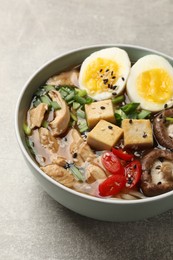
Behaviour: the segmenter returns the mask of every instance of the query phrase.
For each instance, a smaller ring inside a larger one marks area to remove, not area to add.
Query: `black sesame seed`
[[[133,123],[132,119],[130,119],[129,122],[131,125]]]
[[[108,69],[105,71],[108,72],[110,70]]]
[[[113,76],[112,79],[115,79],[117,77]]]
[[[163,183],[159,182],[158,181],[157,185],[161,185]]]
[[[156,169],[161,169],[161,166],[159,165],[154,168]]]
[[[114,72],[112,71],[111,71],[111,75],[112,77]]]
[[[136,169],[137,165],[136,167],[136,163],[133,167],[133,169]]]
[[[100,73],[101,72],[104,70],[100,69]]]
[[[99,107],[103,110],[106,108],[103,106]]]
[[[77,154],[76,152],[73,154],[73,158],[77,158]]]
[[[104,84],[106,84],[108,81],[108,79],[103,79]]]
[[[126,78],[122,77],[122,80],[125,81],[125,79]]]
[[[117,87],[115,84],[113,87],[114,91]]]
[[[146,139],[147,135],[144,131],[143,136],[144,139],[145,137]]]
[[[112,96],[113,94],[114,96],[118,94],[116,92],[112,92]]]
[[[63,167],[66,169],[70,168],[70,164],[66,162],[65,166]]]
[[[164,106],[165,110],[168,106],[166,103]]]
[[[67,141],[67,138],[65,136],[64,141]]]
[[[108,127],[109,129],[113,129],[113,127],[109,125]]]

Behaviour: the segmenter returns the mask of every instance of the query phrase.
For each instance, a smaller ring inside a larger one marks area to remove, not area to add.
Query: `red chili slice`
[[[142,170],[141,163],[137,160],[135,160],[131,162],[125,167],[126,187],[128,188],[131,188],[135,186],[138,182],[140,179]]]
[[[118,157],[123,160],[128,161],[132,161],[130,160],[134,159],[134,155],[132,154],[127,153],[121,149],[112,148],[112,152]]]
[[[115,175],[112,175],[110,176],[104,181],[99,185],[99,192],[100,196],[110,196],[118,194],[125,186],[126,182],[126,179],[124,175],[120,175],[119,174]]]
[[[121,163],[117,156],[112,152],[105,152],[102,156],[101,160],[103,165],[107,171],[113,174],[124,174],[124,168]]]

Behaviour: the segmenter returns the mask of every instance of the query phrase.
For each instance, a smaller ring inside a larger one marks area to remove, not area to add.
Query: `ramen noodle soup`
[[[76,191],[100,198],[123,199],[140,199],[158,195],[173,190],[173,79],[173,68],[165,58],[157,55],[146,55],[132,65],[127,53],[122,49],[114,47],[103,49],[93,53],[78,66],[53,76],[46,81],[44,85],[40,86],[34,94],[23,125],[27,144],[36,162],[44,173],[59,183]]]

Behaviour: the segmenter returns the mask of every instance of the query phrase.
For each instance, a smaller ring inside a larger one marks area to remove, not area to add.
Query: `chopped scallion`
[[[48,128],[48,124],[50,124],[46,121],[43,121],[42,123],[42,127],[47,128]]]
[[[138,107],[140,104],[141,103],[135,103],[131,102],[133,103],[129,103],[125,105],[122,107],[121,108],[122,111],[126,114],[127,114],[127,115],[132,113],[135,112],[135,111]]]
[[[31,133],[32,132],[30,127],[25,123],[23,125],[23,129],[26,135],[30,135]]]
[[[74,97],[74,92],[72,92],[65,97],[65,101],[67,101],[67,102],[72,100]]]
[[[80,97],[83,97],[87,95],[87,91],[83,89],[76,89],[77,93]]]
[[[70,115],[73,120],[77,122],[77,118],[76,115],[74,115],[71,111]]]
[[[83,182],[84,180],[84,178],[81,172],[76,166],[72,165],[71,164],[70,169],[72,173],[78,180]]]
[[[79,108],[80,106],[80,104],[76,102],[73,102],[73,109],[75,110]]]
[[[51,105],[51,101],[49,97],[46,95],[44,95],[40,97],[40,99],[42,102],[43,103],[44,103],[50,106]]]
[[[169,123],[173,123],[173,118],[171,117],[167,117],[165,118],[167,122],[168,120]]]
[[[141,112],[139,112],[137,117],[139,118],[137,119],[144,119],[150,116],[151,112],[146,110],[141,110]]]
[[[78,109],[77,112],[77,116],[81,118],[85,119],[86,116],[84,111],[80,109]]]
[[[54,86],[50,85],[46,85],[42,88],[44,88],[46,92],[53,90],[55,90]]]
[[[112,99],[112,103],[114,104],[118,104],[124,101],[125,98],[124,95],[119,95],[121,96],[118,96]]]
[[[56,101],[51,101],[50,105],[51,105],[54,110],[58,110],[62,108],[61,107]]]
[[[77,95],[75,95],[74,98],[75,101],[83,105],[84,104],[86,103],[86,99]]]

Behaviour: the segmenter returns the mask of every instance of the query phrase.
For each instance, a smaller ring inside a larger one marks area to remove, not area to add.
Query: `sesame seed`
[[[154,168],[156,169],[161,169],[161,166],[159,165]]]
[[[106,108],[103,106],[99,107],[103,110]]]
[[[147,136],[146,132],[143,133],[143,138],[146,138]]]
[[[168,106],[166,103],[164,106],[165,110]]]
[[[116,84],[115,86],[113,86],[114,91],[117,87]]]
[[[108,69],[105,71],[108,72],[110,70]]]
[[[130,119],[129,122],[131,125],[133,123],[132,119]]]
[[[106,84],[108,81],[108,79],[103,79],[103,83]]]
[[[113,128],[110,124],[108,127],[109,129],[113,129]]]
[[[125,81],[125,79],[126,78],[122,77],[122,80]]]
[[[159,182],[158,181],[157,185],[161,185],[163,183]]]
[[[112,79],[115,79],[117,77],[113,76]]]
[[[77,158],[77,154],[76,152],[73,154],[73,158]]]
[[[102,69],[100,69],[100,72],[102,72]]]
[[[111,75],[112,77],[114,72],[112,71],[111,71]]]
[[[114,96],[118,94],[116,92],[112,92],[112,96],[113,94]]]

